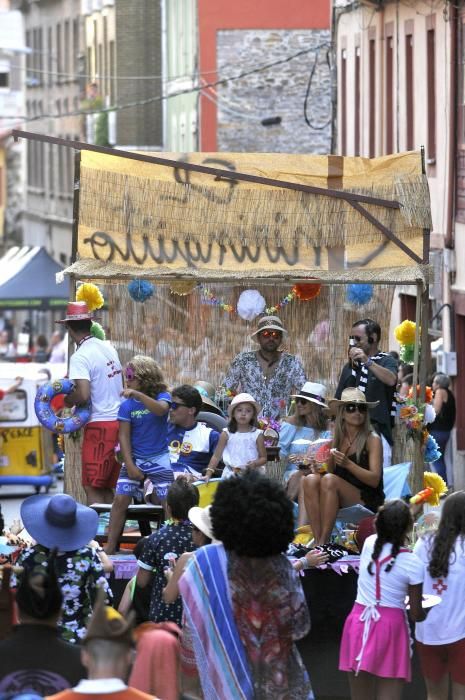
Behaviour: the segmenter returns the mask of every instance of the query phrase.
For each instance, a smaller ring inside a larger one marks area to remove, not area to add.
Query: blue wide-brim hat
[[[24,526],[32,538],[41,545],[51,549],[56,547],[62,551],[74,551],[89,543],[96,536],[98,525],[98,515],[94,510],[78,503],[71,496],[64,494],[58,494],[53,496],[41,495],[30,496],[22,503],[20,513]]]

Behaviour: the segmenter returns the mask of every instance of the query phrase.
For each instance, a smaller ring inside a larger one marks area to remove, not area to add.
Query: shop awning
[[[69,282],[67,278],[63,284],[56,285],[56,275],[64,269],[48,253],[43,247],[12,247],[0,260],[0,308],[7,309],[37,309],[42,310],[65,307],[69,298]]]

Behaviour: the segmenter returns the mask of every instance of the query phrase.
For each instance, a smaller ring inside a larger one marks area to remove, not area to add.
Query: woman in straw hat
[[[293,415],[283,421],[279,434],[279,442],[280,458],[288,461],[284,475],[284,479],[287,483],[287,490],[289,497],[293,500],[297,500],[300,489],[301,478],[309,473],[309,465],[305,463],[305,454],[310,443],[316,440],[331,440],[332,434],[328,427],[327,403],[325,403],[326,387],[318,382],[306,382],[298,392],[290,397],[295,401],[295,411]],[[299,505],[299,513],[302,523],[306,522],[303,501]]]
[[[323,544],[329,541],[339,509],[357,504],[362,504],[375,513],[384,500],[382,469],[382,446],[380,437],[372,429],[367,408],[376,406],[378,402],[367,402],[364,393],[352,387],[344,390],[340,400],[332,399],[329,403],[329,408],[335,415],[334,435],[327,474],[311,474],[302,479],[303,498],[316,544]]]

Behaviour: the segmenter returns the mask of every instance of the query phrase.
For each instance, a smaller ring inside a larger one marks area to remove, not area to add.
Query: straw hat
[[[318,405],[324,408],[328,408],[328,406],[325,402],[326,394],[327,390],[325,385],[314,382],[305,382],[300,391],[296,394],[291,396],[291,398],[302,398]]]
[[[379,401],[369,402],[367,401],[364,393],[360,390],[354,387],[348,387],[342,391],[341,399],[331,399],[328,403],[330,410],[335,410],[338,406],[348,404],[363,404],[370,408],[375,407],[380,403]]]
[[[65,318],[55,322],[58,323],[63,324],[69,321],[88,320],[94,320],[94,316],[92,314],[89,310],[86,302],[82,301],[77,301],[73,302],[69,302],[67,306],[67,310]]]
[[[254,342],[258,342],[257,336],[261,332],[265,330],[276,330],[281,332],[284,336],[288,334],[288,332],[283,326],[283,324],[280,318],[276,316],[263,316],[258,322],[257,329],[251,334],[251,338]]]
[[[206,410],[211,412],[222,416],[223,412],[213,399],[215,395],[215,387],[210,383],[202,380],[198,380],[192,385],[200,394],[202,398],[202,402],[206,409]]]
[[[258,416],[261,410],[261,405],[248,393],[240,393],[235,396],[232,400],[228,408],[228,414],[231,418],[234,408],[243,403],[248,403],[252,404],[255,408]]]
[[[191,507],[188,512],[188,518],[194,526],[210,539],[214,539],[210,514],[211,504],[203,508],[198,506]]]

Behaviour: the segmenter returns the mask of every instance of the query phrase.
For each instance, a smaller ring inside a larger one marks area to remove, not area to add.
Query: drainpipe
[[[444,242],[444,249],[454,250],[455,193],[456,175],[457,114],[457,63],[458,59],[457,48],[458,15],[456,6],[451,2],[449,6],[450,46],[450,68],[449,91],[449,123],[448,127],[449,143],[447,184],[448,188],[446,204],[446,228]],[[443,295],[443,303],[448,312],[444,316],[443,341],[445,351],[455,350],[453,334],[454,320],[453,316],[454,312],[451,302],[450,279],[451,272],[444,265]]]

